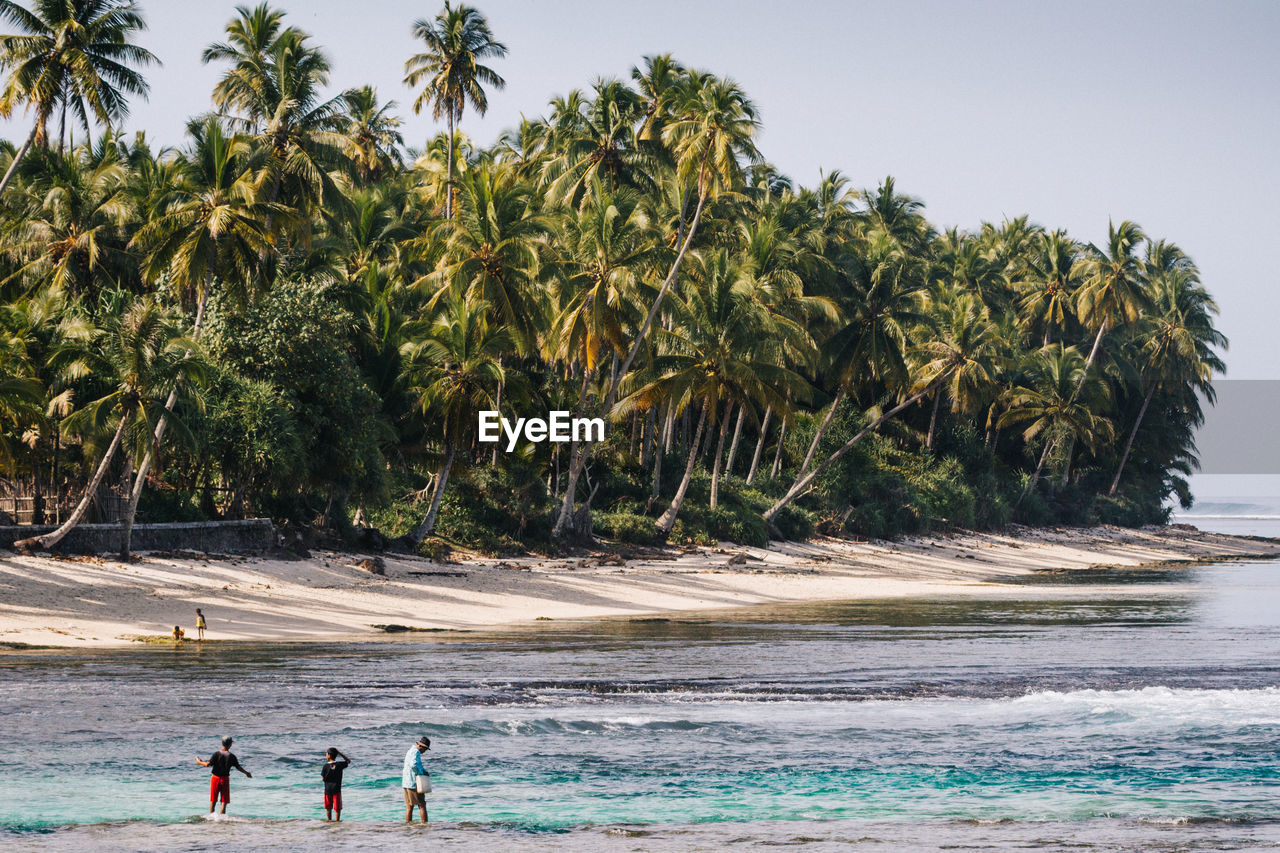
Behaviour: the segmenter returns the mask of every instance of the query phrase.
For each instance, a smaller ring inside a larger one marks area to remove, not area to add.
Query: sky
[[[970,227],[1024,214],[1087,241],[1105,241],[1108,221],[1136,220],[1149,234],[1175,241],[1193,256],[1222,310],[1220,327],[1232,341],[1226,358],[1231,379],[1279,379],[1280,274],[1263,251],[1280,232],[1280,3],[1270,2],[928,2],[661,0],[615,3],[599,0],[476,0],[509,55],[492,64],[508,81],[505,90],[491,93],[487,116],[465,115],[461,128],[483,145],[524,116],[544,115],[549,100],[601,77],[624,76],[647,55],[669,52],[684,63],[736,79],[757,103],[764,124],[759,146],[768,160],[802,184],[815,183],[821,171],[841,170],[857,186],[873,186],[893,174],[900,190],[922,198],[935,225]],[[331,54],[334,90],[369,83],[402,105],[406,141],[419,148],[439,128],[426,116],[411,115],[412,94],[402,83],[404,60],[420,48],[411,35],[412,21],[439,11],[434,0],[275,0]],[[231,0],[140,0],[151,27],[138,41],[160,57],[164,68],[149,70],[150,100],[134,102],[127,129],[145,129],[154,144],[179,144],[187,116],[206,110],[221,67],[200,64],[200,50],[220,37],[237,4]],[[19,128],[0,124],[12,139]]]

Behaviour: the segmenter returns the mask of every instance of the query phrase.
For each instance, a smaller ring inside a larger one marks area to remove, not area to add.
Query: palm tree
[[[821,358],[829,375],[835,379],[837,387],[827,413],[817,429],[798,473],[798,480],[805,476],[840,404],[856,382],[871,380],[902,385],[908,373],[906,358],[910,328],[926,323],[921,301],[924,282],[922,266],[901,248],[887,231],[877,230],[862,255],[848,253],[841,264],[842,298],[844,324],[823,343]]]
[[[344,135],[349,91],[326,99],[322,94],[329,81],[330,64],[323,52],[309,44],[309,35],[295,28],[282,26],[282,14],[261,6],[254,9],[238,8],[240,17],[227,25],[230,44],[212,44],[203,55],[204,61],[232,61],[214,92],[214,101],[228,117],[233,128],[248,134],[261,156],[259,181],[270,186],[268,202],[284,202],[295,209],[308,212],[322,203],[331,209],[346,202],[331,173],[350,166],[344,151],[349,141]],[[299,217],[295,222],[305,228],[311,217]],[[271,216],[268,224],[279,223]]]
[[[479,115],[484,116],[488,105],[484,85],[499,90],[505,87],[505,80],[482,61],[505,56],[506,46],[495,40],[486,19],[477,9],[464,5],[453,6],[446,0],[443,10],[433,20],[420,19],[413,25],[413,35],[425,42],[427,50],[406,60],[404,82],[411,87],[423,86],[414,102],[413,111],[417,115],[430,103],[434,119],[447,118],[449,140],[448,189],[446,203],[446,218],[452,218],[453,140],[457,126],[468,102]]]
[[[7,188],[17,168],[34,142],[47,142],[47,123],[56,108],[62,110],[61,125],[65,128],[67,111],[72,113],[88,132],[91,115],[99,124],[110,125],[128,116],[127,95],[147,96],[148,85],[135,67],[159,63],[152,53],[130,42],[132,37],[147,26],[134,0],[36,0],[33,11],[11,0],[0,0],[0,17],[23,32],[0,36],[0,65],[12,70],[0,94],[0,113],[8,117],[20,103],[35,114],[32,130],[12,159],[0,183],[0,194]]]
[[[357,177],[366,184],[373,184],[403,164],[401,153],[404,141],[398,129],[402,121],[391,113],[397,105],[394,100],[379,105],[376,91],[371,85],[347,91],[344,95],[347,117],[345,153],[353,165]]]
[[[962,288],[945,293],[932,313],[937,317],[939,326],[934,339],[921,345],[917,354],[922,364],[917,370],[917,387],[932,384],[935,377],[949,371],[947,381],[937,389],[925,447],[932,448],[939,402],[946,398],[952,413],[974,416],[993,399],[998,389],[997,369],[1007,345],[998,328],[990,319],[990,311],[977,296]]]
[[[125,226],[135,214],[127,185],[130,169],[113,156],[97,158],[89,147],[81,146],[65,154],[49,151],[40,156],[40,172],[32,177],[19,205],[20,218],[8,239],[8,252],[20,263],[13,275],[65,293],[86,297],[95,303],[97,287],[110,277],[111,268],[125,262]]]
[[[1139,360],[1142,365],[1141,376],[1146,389],[1142,404],[1130,430],[1108,494],[1113,496],[1117,490],[1137,433],[1156,391],[1164,387],[1175,386],[1194,388],[1212,402],[1215,394],[1211,383],[1213,373],[1225,372],[1225,365],[1214,348],[1226,348],[1227,340],[1213,325],[1213,318],[1218,312],[1217,305],[1201,285],[1194,265],[1177,247],[1162,241],[1153,241],[1148,245],[1145,269],[1153,310],[1140,324],[1136,337],[1140,344]]]
[[[653,142],[660,141],[671,112],[671,107],[680,94],[680,85],[688,71],[668,53],[643,58],[643,67],[633,67],[631,76],[644,100],[644,119],[639,132],[639,139]]]
[[[487,318],[489,307],[482,301],[468,301],[458,294],[451,294],[438,317],[423,339],[405,344],[403,352],[413,392],[423,415],[431,415],[439,424],[443,455],[435,479],[435,485],[428,513],[408,539],[416,547],[434,528],[440,505],[458,449],[465,446],[475,428],[478,410],[494,406],[497,389],[505,377],[500,360],[512,343],[505,328],[491,324]]]
[[[261,96],[255,91],[268,74],[269,58],[283,39],[306,37],[301,31],[284,25],[285,11],[271,8],[265,1],[254,7],[236,6],[237,16],[225,26],[227,41],[211,44],[201,54],[202,63],[219,62],[230,62],[232,66],[215,87],[212,100],[221,110],[250,112]]]
[[[1135,223],[1124,221],[1118,226],[1110,224],[1107,248],[1103,250],[1091,244],[1083,264],[1084,279],[1076,295],[1077,311],[1082,323],[1097,330],[1086,363],[1086,373],[1094,366],[1104,336],[1118,324],[1135,322],[1148,302],[1143,286],[1141,262],[1136,253],[1139,244],[1147,238]]]
[[[1077,262],[1079,251],[1075,242],[1068,237],[1064,230],[1038,233],[1029,253],[1023,256],[1025,268],[1013,287],[1021,293],[1018,303],[1018,313],[1023,326],[1032,334],[1039,327],[1043,327],[1043,345],[1047,346],[1052,342],[1054,330],[1062,328],[1073,304],[1076,289],[1079,284],[1081,267]]]
[[[678,411],[690,405],[701,405],[698,431],[691,445],[684,475],[669,507],[656,522],[657,532],[664,537],[670,533],[683,502],[694,470],[701,433],[708,420],[719,423],[719,437],[712,470],[711,507],[717,506],[720,472],[730,412],[734,406],[760,403],[781,408],[789,395],[804,396],[807,386],[802,377],[778,362],[778,348],[769,346],[777,319],[769,316],[744,271],[723,250],[697,259],[694,272],[695,284],[674,301],[674,329],[658,332],[659,352],[651,371],[655,376],[619,403],[616,414],[625,414],[636,408],[649,408],[664,400],[673,402]]]
[[[801,474],[787,492],[764,513],[765,520],[771,524],[782,509],[809,491],[818,477],[858,443],[884,423],[921,399],[936,391],[958,372],[968,377],[963,385],[982,378],[988,371],[988,364],[1000,336],[991,329],[989,318],[973,302],[952,313],[948,326],[940,336],[919,345],[920,352],[925,357],[914,382],[908,385],[904,382],[898,388],[909,387],[905,399],[878,415],[812,470]]]
[[[1111,421],[1097,413],[1108,398],[1108,387],[1099,377],[1090,375],[1088,363],[1074,347],[1064,347],[1059,343],[1042,349],[1033,355],[1028,371],[1029,381],[1010,390],[1007,409],[998,420],[999,427],[1031,421],[1021,435],[1027,444],[1041,437],[1044,443],[1037,465],[1018,503],[1034,490],[1052,450],[1061,440],[1068,443],[1066,467],[1070,466],[1070,449],[1078,440],[1094,452],[1114,435]]]
[[[540,268],[539,243],[550,232],[550,223],[533,209],[529,187],[518,181],[511,167],[486,165],[466,171],[455,183],[460,194],[457,216],[440,223],[434,236],[445,248],[444,260],[435,276],[471,299],[485,302],[512,331],[515,343],[526,349],[534,344],[542,310],[533,284]]]
[[[179,182],[164,200],[157,218],[139,230],[132,244],[143,253],[142,274],[148,282],[165,282],[181,296],[193,298],[196,308],[191,340],[200,339],[207,303],[215,282],[220,282],[232,299],[243,300],[262,279],[260,266],[274,249],[267,232],[269,217],[287,218],[290,214],[282,205],[261,201],[253,174],[254,154],[247,140],[227,134],[218,119],[212,117],[192,127],[193,141],[190,152],[179,159]],[[126,524],[130,526],[179,392],[175,385],[154,428],[153,439],[138,467],[126,512]]]
[[[696,206],[685,237],[619,371],[619,377],[627,373],[639,352],[656,316],[675,281],[684,258],[696,234],[706,202],[740,182],[742,177],[742,161],[757,162],[761,159],[753,140],[759,125],[756,107],[736,83],[704,75],[690,77],[680,104],[663,133],[663,138],[676,160],[676,175],[679,186],[691,188],[696,195]],[[612,406],[616,391],[616,383],[606,398],[606,409]]]
[[[547,197],[555,203],[578,206],[585,202],[587,192],[597,185],[607,191],[629,186],[645,193],[656,187],[651,173],[657,165],[656,154],[652,145],[645,145],[637,138],[635,128],[642,114],[643,102],[640,96],[617,80],[601,80],[594,85],[594,99],[584,105],[576,96],[563,101],[550,119],[552,130],[551,148],[553,153],[544,163],[542,179],[547,185]]]
[[[99,433],[115,424],[110,442],[102,454],[80,502],[65,522],[52,532],[16,542],[14,547],[23,550],[52,548],[82,520],[129,429],[151,433],[165,410],[163,401],[171,390],[203,375],[203,364],[196,352],[196,344],[179,333],[177,319],[148,297],[135,300],[118,312],[105,312],[102,327],[89,331],[76,347],[69,347],[58,357],[67,376],[91,377],[110,388],[108,393],[71,414],[64,422],[65,427]],[[121,549],[127,559],[128,544]]]

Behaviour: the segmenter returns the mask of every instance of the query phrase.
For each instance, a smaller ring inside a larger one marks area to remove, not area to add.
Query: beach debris
[[[386,563],[381,557],[376,556],[363,559],[355,563],[355,567],[380,576],[385,576],[386,572]]]
[[[747,555],[742,553],[737,553],[730,557],[726,565],[746,565],[748,561]]]
[[[467,574],[461,571],[408,571],[409,576],[428,577],[463,577]]]

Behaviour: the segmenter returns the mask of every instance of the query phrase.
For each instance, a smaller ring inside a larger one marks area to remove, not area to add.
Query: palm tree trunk
[[[446,219],[453,219],[453,191],[454,163],[453,150],[455,131],[455,120],[453,108],[450,107],[448,113],[447,169],[446,200]]]
[[[572,517],[576,498],[576,485],[587,461],[590,444],[582,445],[575,439],[571,444],[566,486],[558,516],[552,532],[553,537],[561,536]],[[578,408],[579,413],[585,412],[588,406],[587,393],[594,368],[584,368]]]
[[[734,403],[730,401],[727,405],[722,419],[713,463],[710,496],[710,508],[715,509],[718,504],[719,480],[724,452],[724,447]]]
[[[501,417],[501,411],[502,397],[505,381],[504,379],[500,379],[497,388],[495,404],[495,409]],[[492,451],[491,462],[491,466],[496,468],[498,463],[498,449],[501,442],[495,442]],[[500,370],[502,366],[502,359],[500,356],[498,362]]]
[[[782,456],[784,441],[787,430],[788,423],[784,415],[781,425],[777,442],[774,459],[771,467],[770,480],[776,479],[780,473]]]
[[[663,538],[669,535],[685,498],[697,460],[697,451],[701,441],[703,430],[707,420],[707,407],[704,405],[698,424],[695,438],[690,444],[690,450],[685,470],[680,484],[670,505],[656,523],[657,532]]]
[[[644,424],[644,433],[641,445],[640,467],[647,467],[651,459],[656,444],[654,435],[657,424],[654,410],[652,406],[647,409]]]
[[[655,448],[653,462],[653,470],[650,501],[656,500],[660,494],[662,463],[664,454],[660,447]]]
[[[1128,436],[1121,460],[1112,483],[1108,492],[1109,497],[1114,495],[1117,489],[1137,432],[1155,392],[1158,383],[1152,383],[1146,395],[1134,424]]]
[[[0,181],[0,193],[4,192],[16,171],[17,167],[28,152],[36,137],[41,125],[41,120],[37,118],[35,125],[27,138],[21,147],[17,150],[9,167]]]
[[[670,401],[665,402],[665,411],[662,441],[662,453],[671,453],[674,438],[675,420],[674,409]]]
[[[410,541],[416,548],[433,530],[456,452],[456,447],[454,441],[448,441],[444,458],[437,474],[437,480],[431,503],[427,514],[423,521],[410,537]]]
[[[176,383],[166,401],[164,408],[156,425],[152,441],[139,465],[130,494],[130,498],[122,520],[122,529],[120,559],[127,562],[131,555],[131,535],[141,495],[145,487],[146,481],[155,458],[158,454],[167,426],[169,416],[176,404],[180,388]],[[197,342],[201,333],[211,282],[207,278],[199,300],[191,339]]]
[[[801,475],[808,470],[821,440],[824,436],[845,394],[845,389],[843,384],[837,391],[825,416],[814,436],[800,469]]]
[[[1050,440],[1046,440],[1045,446],[1039,459],[1038,464],[1027,486],[1019,497],[1013,508],[1015,510],[1019,507],[1022,501],[1034,490],[1049,455],[1054,442]]]
[[[933,440],[935,434],[936,424],[941,396],[940,390],[934,395],[934,399],[926,443],[926,449],[932,449]]]
[[[1075,444],[1076,444],[1076,437],[1074,434],[1069,437],[1063,473],[1060,482],[1060,486],[1065,488],[1069,483]]]
[[[50,549],[59,543],[81,520],[87,511],[121,443],[132,411],[124,411],[114,435],[82,497],[76,508],[66,521],[55,530],[43,535],[24,539],[14,543],[14,548],[18,550],[27,550],[35,548]]]
[[[740,439],[745,415],[746,406],[743,405],[738,407],[738,415],[735,426],[725,467],[725,472],[726,476],[731,476]]]
[[[768,406],[761,424],[759,436],[746,479],[746,484],[751,484],[757,472],[764,446],[770,421],[772,417],[772,406]]]
[[[1107,331],[1109,324],[1107,321],[1103,321],[1096,335],[1089,354],[1085,367],[1069,402],[1074,402],[1088,377],[1091,370],[1095,362],[1100,349],[1101,342]]]
[[[777,514],[790,503],[808,491],[815,479],[866,436],[874,431],[881,424],[936,389],[952,371],[948,371],[924,389],[880,416],[870,424],[862,429],[812,471],[807,474],[802,474],[785,495],[764,513],[764,517],[767,522],[772,523]]]
[[[626,375],[644,342],[655,318],[673,284],[697,230],[707,198],[707,193],[700,188],[697,205],[689,229],[649,311],[618,373],[618,377]],[[614,380],[611,385],[601,412],[606,412],[611,409],[616,395],[618,382]],[[702,176],[710,148],[704,153],[702,163],[698,175]]]

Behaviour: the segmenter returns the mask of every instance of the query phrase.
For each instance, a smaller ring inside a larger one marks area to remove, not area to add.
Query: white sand
[[[321,551],[298,561],[244,557],[208,559],[145,554],[131,564],[96,558],[61,559],[12,555],[0,559],[0,643],[74,647],[131,645],[131,636],[168,634],[176,622],[194,638],[195,607],[204,608],[211,640],[314,640],[388,637],[374,625],[397,624],[419,628],[468,629],[517,625],[540,619],[580,619],[785,602],[944,595],[1028,595],[1028,586],[993,583],[992,579],[1049,570],[1280,556],[1280,541],[1253,540],[1171,528],[1092,528],[961,534],[864,543],[825,539],[804,543],[776,543],[766,550],[734,546],[668,551],[620,565],[600,557],[493,559],[442,563],[385,554],[386,577],[376,576],[354,565],[362,557]]]

